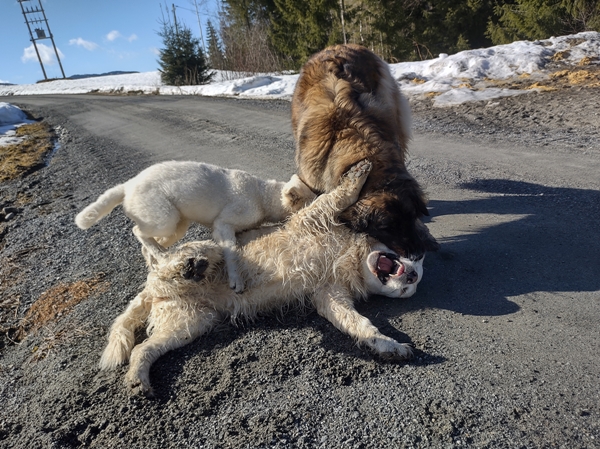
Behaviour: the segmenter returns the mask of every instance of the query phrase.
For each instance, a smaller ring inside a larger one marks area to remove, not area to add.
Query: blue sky
[[[161,7],[165,11],[165,1],[123,0],[103,0],[99,1],[83,0],[41,0],[58,50],[66,76],[90,73],[101,73],[118,70],[143,72],[157,70],[157,51],[163,44],[156,32],[160,29]],[[0,9],[0,81],[18,84],[29,84],[45,78],[32,45],[18,0],[3,0]],[[168,0],[167,4],[171,15],[171,5],[175,2],[177,18],[188,26],[198,38],[199,34],[198,23],[193,0]],[[62,76],[56,60],[50,39],[36,41],[46,61],[44,67],[49,78]],[[203,27],[209,17],[216,24],[216,0],[197,0]],[[38,5],[38,0],[23,1],[23,6],[29,9]]]

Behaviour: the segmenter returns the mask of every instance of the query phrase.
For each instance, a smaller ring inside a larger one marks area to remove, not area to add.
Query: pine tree
[[[329,45],[343,42],[341,31],[341,19],[339,13],[339,0],[274,0],[275,10],[271,15],[270,24],[271,41],[273,45],[280,53],[290,57],[297,69],[311,55]]]
[[[492,13],[493,0],[436,0],[435,2],[422,0],[345,0],[348,19],[349,41],[359,43],[368,47],[390,62],[405,60],[416,60],[436,57],[440,53],[450,53],[491,44],[484,34],[488,18]]]
[[[223,50],[218,34],[211,21],[208,19],[207,24],[208,58],[212,67],[221,70],[225,70]]]
[[[583,31],[600,31],[600,3],[596,0],[516,0],[497,5],[494,9],[495,18],[489,21],[487,33],[494,44],[503,44],[525,39],[531,40],[548,38],[554,35],[572,34]]]
[[[208,83],[212,78],[213,75],[207,63],[198,39],[193,36],[191,30],[184,25],[177,22],[174,24],[163,22],[161,31],[158,33],[163,39],[164,48],[160,50],[159,62],[162,82],[169,85],[195,85]]]

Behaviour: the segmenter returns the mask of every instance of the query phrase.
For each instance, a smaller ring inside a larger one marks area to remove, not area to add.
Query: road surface
[[[412,139],[409,169],[428,191],[431,217],[427,224],[443,249],[426,257],[424,278],[415,296],[402,302],[376,297],[359,307],[385,334],[415,345],[418,358],[407,364],[388,364],[355,347],[351,341],[314,313],[293,311],[281,317],[265,317],[237,328],[229,326],[159,360],[151,373],[159,397],[154,401],[128,397],[122,382],[123,370],[100,375],[95,368],[109,325],[142,283],[144,270],[127,222],[119,209],[98,225],[93,237],[74,228],[71,217],[103,190],[130,177],[152,163],[168,159],[196,160],[244,170],[265,178],[287,179],[294,171],[289,103],[191,97],[116,97],[88,95],[4,98],[61,127],[62,144],[39,184],[61,192],[54,201],[66,204],[48,213],[47,226],[57,227],[47,246],[63,245],[70,256],[59,266],[50,263],[47,276],[22,293],[22,300],[31,302],[58,277],[73,282],[86,274],[102,271],[111,277],[109,290],[80,303],[70,318],[87,330],[86,337],[56,347],[42,360],[31,362],[30,351],[43,337],[32,335],[19,346],[7,344],[0,359],[4,415],[0,420],[0,441],[11,447],[256,447],[347,448],[420,447],[543,447],[600,448],[600,158],[597,154],[462,138],[454,134],[418,134]],[[13,243],[5,252],[24,240],[27,223],[7,234]],[[108,245],[98,239],[125,242]]]

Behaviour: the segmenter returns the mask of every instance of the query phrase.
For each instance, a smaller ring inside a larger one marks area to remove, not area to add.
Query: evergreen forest
[[[211,67],[215,69],[251,72],[298,70],[310,55],[329,45],[346,42],[364,45],[389,62],[431,59],[442,53],[452,54],[464,50],[508,43],[518,40],[535,40],[585,31],[600,31],[600,1],[596,0],[318,0],[223,0],[219,7],[218,23],[209,23],[206,46]]]

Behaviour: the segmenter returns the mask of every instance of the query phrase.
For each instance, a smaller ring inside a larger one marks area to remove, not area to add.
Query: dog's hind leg
[[[107,345],[103,353],[99,364],[100,368],[104,370],[113,368],[124,363],[128,360],[135,343],[135,331],[139,328],[143,326],[150,312],[151,303],[145,293],[141,291],[129,304],[125,312],[118,316],[111,327]]]
[[[141,394],[151,398],[154,394],[150,382],[149,373],[151,365],[161,356],[169,351],[186,345],[212,328],[220,318],[218,312],[207,310],[191,310],[187,307],[183,309],[171,302],[161,307],[159,314],[156,318],[160,319],[160,323],[155,323],[150,337],[133,349],[130,360],[130,367],[124,379],[134,394]]]
[[[133,233],[138,240],[142,245],[142,253],[146,261],[149,268],[152,269],[162,259],[166,252],[166,249],[160,244],[153,237],[149,237],[143,234],[138,226],[134,226]]]
[[[369,319],[359,314],[355,309],[351,298],[345,290],[331,286],[318,291],[314,296],[313,300],[319,314],[327,319],[338,329],[356,339],[359,345],[366,345],[373,351],[384,358],[408,359],[412,358],[412,347],[407,344],[402,344],[391,338],[384,335],[373,325]]]
[[[157,239],[160,244],[165,248],[169,247],[184,237],[191,223],[190,220],[184,219],[182,218],[177,224],[174,234],[167,237],[162,237]]]

